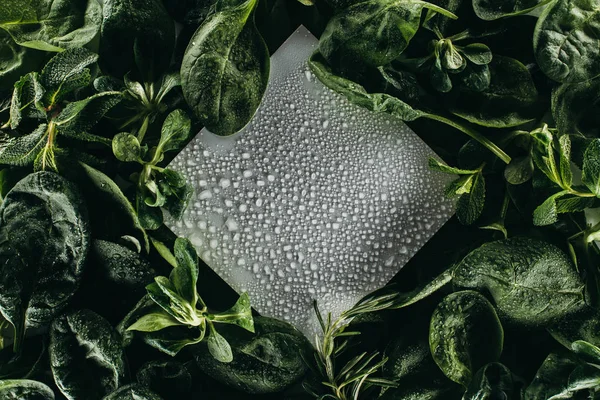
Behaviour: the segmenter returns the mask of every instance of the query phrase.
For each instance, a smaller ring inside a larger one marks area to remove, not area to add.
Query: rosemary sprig
[[[354,357],[341,366],[337,365],[338,358],[348,348],[349,338],[360,334],[360,332],[347,329],[354,319],[360,315],[379,311],[391,308],[396,304],[398,293],[388,293],[363,299],[352,308],[342,313],[337,319],[333,319],[329,312],[325,321],[315,300],[314,308],[323,332],[322,336],[317,335],[315,342],[315,371],[318,377],[322,379],[321,388],[315,388],[305,383],[305,389],[319,400],[333,399],[338,400],[359,400],[361,394],[371,387],[376,386],[383,388],[397,387],[397,383],[393,380],[375,375],[387,361],[387,357],[381,357],[379,352],[368,353],[364,352]]]

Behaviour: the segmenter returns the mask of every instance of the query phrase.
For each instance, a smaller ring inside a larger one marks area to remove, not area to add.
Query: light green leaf
[[[550,225],[558,221],[558,217],[557,200],[562,197],[567,195],[568,191],[564,190],[557,193],[549,197],[539,206],[534,210],[533,217],[533,221],[535,225],[540,226]]]
[[[590,191],[598,197],[600,197],[600,139],[594,139],[588,146],[584,154],[582,182],[587,186]]]
[[[252,315],[251,305],[249,296],[247,293],[243,293],[239,298],[233,307],[228,310],[213,316],[212,320],[215,322],[233,324],[241,327],[246,330],[254,333],[254,323]]]
[[[139,142],[136,136],[126,132],[123,132],[116,135],[112,140],[112,147],[113,153],[118,160],[125,162],[142,162],[141,157],[141,147]]]
[[[482,19],[488,21],[525,14],[533,10],[538,7],[548,3],[548,0],[472,0],[473,8],[477,16]]]
[[[469,225],[475,222],[480,216],[483,210],[485,203],[485,180],[481,172],[473,175],[473,180],[470,192],[462,194],[460,198],[458,199],[456,213],[459,220],[462,224]]]
[[[175,319],[170,315],[166,313],[162,312],[163,313],[153,313],[147,314],[138,319],[136,322],[127,328],[128,331],[132,331],[132,330],[144,332],[152,332],[161,330],[168,327],[173,326],[181,325],[181,323]]]
[[[218,361],[224,363],[229,363],[233,361],[233,353],[230,345],[226,339],[221,335],[211,326],[211,331],[207,339],[207,343],[210,354]]]
[[[429,158],[429,162],[428,165],[430,169],[450,174],[463,175],[470,175],[475,174],[479,172],[478,170],[467,170],[449,166],[440,160],[433,158]]]
[[[190,138],[191,136],[191,120],[183,110],[177,109],[170,113],[165,120],[162,127],[160,140],[157,148],[164,152],[175,150],[181,150]]]
[[[448,378],[466,387],[470,382],[474,373],[486,364],[498,360],[502,352],[504,337],[504,332],[493,306],[484,296],[474,291],[461,291],[446,296],[436,308],[432,316],[430,325],[429,338],[431,353],[436,363]]]
[[[151,242],[154,247],[159,254],[173,267],[177,266],[176,258],[175,257],[168,247],[162,242],[154,238],[150,237]]]
[[[195,306],[198,301],[198,295],[196,286],[199,272],[198,265],[198,260],[196,252],[190,241],[184,238],[179,237],[175,240],[174,251],[177,267],[173,269],[170,275],[170,279],[178,293],[192,305]]]

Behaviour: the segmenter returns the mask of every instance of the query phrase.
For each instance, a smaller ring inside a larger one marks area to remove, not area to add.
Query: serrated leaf
[[[564,185],[571,186],[573,179],[573,175],[571,169],[571,141],[569,135],[563,135],[558,138],[559,148],[559,168],[561,179]]]
[[[0,164],[4,164],[18,166],[26,166],[31,165],[46,143],[46,124],[42,124],[32,133],[24,136],[16,137],[11,137],[4,140],[0,141]]]
[[[562,197],[568,194],[568,191],[561,191],[549,197],[539,206],[534,210],[533,217],[533,221],[534,225],[541,226],[549,225],[557,222],[558,218],[557,200]]]
[[[462,194],[458,200],[456,213],[459,220],[462,224],[469,225],[475,222],[480,216],[483,210],[485,203],[485,180],[482,173],[480,172],[473,176],[472,186],[469,193]]]
[[[88,67],[97,61],[98,55],[84,48],[73,48],[57,54],[46,65],[43,69],[40,75],[40,81],[46,91],[42,101],[46,108],[50,108],[61,100],[68,94],[78,89],[88,86],[91,80],[91,73]]]
[[[590,191],[598,197],[600,197],[600,139],[594,139],[588,146],[584,154],[584,158],[582,170],[583,173],[582,178],[582,182],[587,186]]]
[[[450,174],[463,175],[470,175],[474,174],[478,172],[478,170],[470,170],[462,169],[454,167],[451,167],[444,163],[440,160],[433,158],[429,158],[428,165],[430,169]]]

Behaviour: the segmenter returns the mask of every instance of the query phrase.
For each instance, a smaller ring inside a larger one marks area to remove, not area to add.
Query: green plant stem
[[[441,116],[433,114],[425,113],[423,117],[440,122],[448,125],[464,133],[481,144],[493,153],[505,163],[508,164],[511,162],[511,157],[503,151],[500,147],[490,140],[478,132],[466,126],[460,124],[448,118]]]

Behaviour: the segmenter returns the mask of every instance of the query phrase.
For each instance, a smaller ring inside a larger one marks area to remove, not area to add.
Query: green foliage
[[[17,379],[15,380],[0,380],[0,393],[3,399],[36,400],[54,400],[55,398],[53,391],[46,385],[40,382],[24,379]]]
[[[431,353],[436,363],[448,378],[466,387],[471,381],[475,372],[481,368],[487,363],[498,360],[502,352],[504,336],[504,332],[494,308],[490,302],[478,292],[472,291],[459,291],[446,296],[438,305],[431,318],[429,342]]]
[[[211,131],[220,135],[230,135],[242,129],[249,121],[257,110],[267,86],[270,64],[268,49],[254,23],[253,11],[257,4],[258,0],[246,0],[230,1],[220,0],[216,6],[215,13],[211,14],[195,33],[186,50],[181,67],[182,88],[186,99],[198,119]]]

